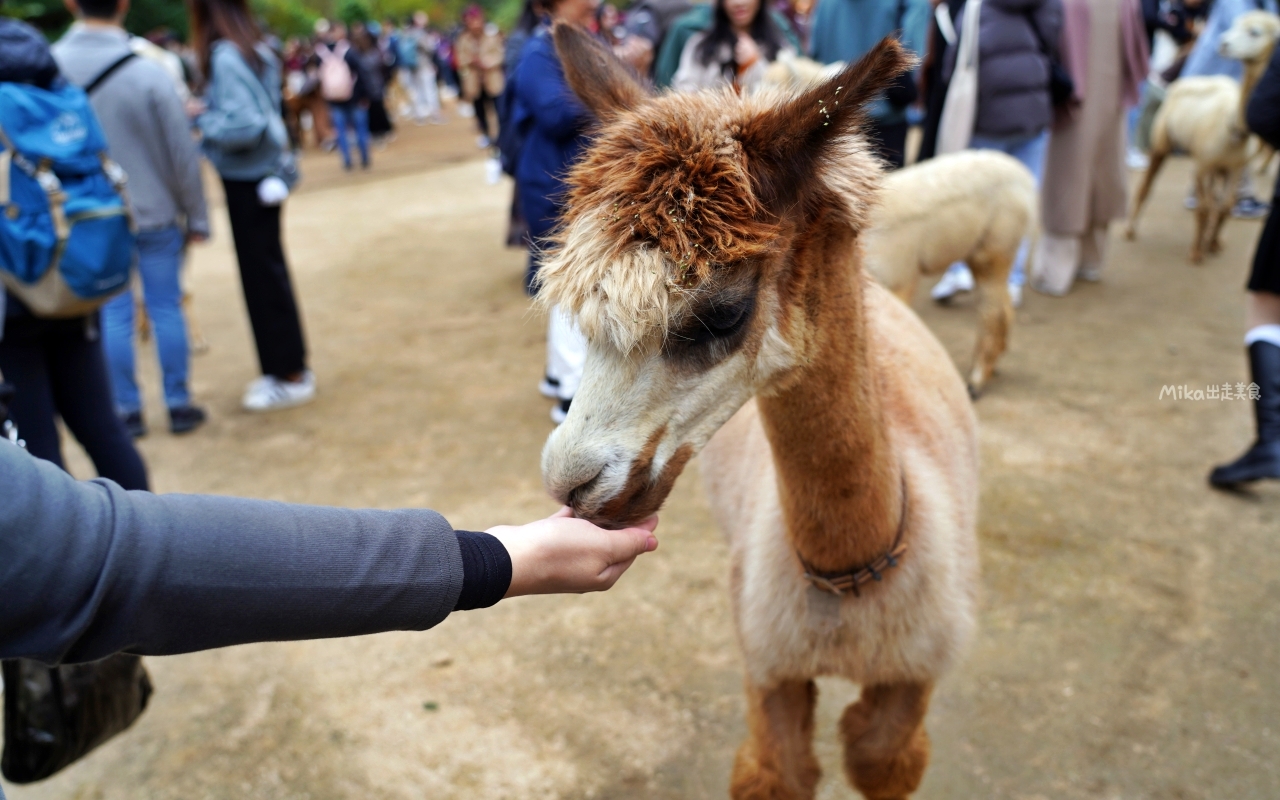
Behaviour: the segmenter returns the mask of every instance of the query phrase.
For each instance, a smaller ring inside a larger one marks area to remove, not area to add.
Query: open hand
[[[658,540],[652,535],[658,521],[655,515],[633,527],[621,530],[605,530],[585,520],[573,518],[571,508],[565,507],[550,517],[521,526],[499,526],[487,530],[504,545],[512,561],[512,579],[506,597],[534,594],[565,593],[580,593],[608,590],[639,555],[656,549]]]

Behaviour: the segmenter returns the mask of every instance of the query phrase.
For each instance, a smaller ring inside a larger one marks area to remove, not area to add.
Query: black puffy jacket
[[[983,0],[980,11],[978,96],[975,135],[1008,138],[1035,136],[1053,121],[1053,109],[1049,91],[1050,67],[1050,50],[1056,53],[1061,31],[1063,13],[1061,0]],[[949,81],[956,57],[957,45],[947,51],[945,77]],[[955,24],[958,33],[963,29],[963,8]]]
[[[46,40],[35,28],[17,20],[0,17],[0,82],[25,83],[48,87],[58,78],[59,72]]]

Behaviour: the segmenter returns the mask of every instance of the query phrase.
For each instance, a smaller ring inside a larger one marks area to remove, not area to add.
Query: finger
[[[659,520],[658,515],[654,515],[630,527],[632,529],[637,529],[646,531],[652,533],[657,527]]]
[[[567,505],[563,506],[548,518],[550,519],[559,518],[574,518],[574,512],[572,508]]]
[[[635,562],[635,556],[625,561],[612,564],[600,573],[597,578],[600,583],[599,590],[606,590],[612,587],[626,570]]]
[[[654,544],[656,548],[656,540],[648,531],[632,528],[618,531],[612,531],[607,533],[607,551],[606,556],[609,564],[614,564],[629,560],[650,550],[650,539],[654,539]]]

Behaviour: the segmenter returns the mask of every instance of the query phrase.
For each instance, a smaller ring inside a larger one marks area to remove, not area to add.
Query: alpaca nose
[[[580,509],[582,502],[588,498],[592,489],[597,485],[603,468],[597,473],[568,491],[564,500],[565,504],[571,507],[577,513]]]

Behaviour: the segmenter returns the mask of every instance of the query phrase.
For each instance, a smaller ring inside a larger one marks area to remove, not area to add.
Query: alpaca
[[[1223,56],[1244,62],[1243,84],[1224,76],[1199,76],[1180,79],[1172,83],[1152,125],[1150,162],[1131,207],[1125,237],[1135,239],[1137,219],[1159,170],[1169,155],[1176,151],[1189,152],[1195,162],[1196,228],[1190,252],[1191,263],[1201,264],[1205,250],[1213,254],[1221,250],[1220,233],[1235,201],[1235,194],[1242,173],[1253,155],[1248,146],[1250,135],[1245,120],[1246,107],[1259,78],[1265,70],[1280,33],[1280,17],[1265,11],[1253,11],[1240,15],[1220,39],[1219,50]]]
[[[1013,312],[1006,284],[1023,239],[1038,236],[1039,193],[1032,173],[1016,159],[997,151],[971,150],[937,157],[885,175],[879,201],[863,238],[866,268],[882,284],[910,304],[920,275],[937,275],[957,260],[967,263],[981,289],[979,333],[968,383],[971,395],[976,399],[993,373],[997,360],[1006,348]]]
[[[544,446],[542,468],[547,490],[581,517],[612,528],[645,518],[660,507],[683,468],[698,451],[713,511],[730,540],[732,605],[746,668],[749,734],[732,767],[731,792],[735,800],[813,798],[820,773],[812,749],[817,675],[843,676],[863,689],[841,718],[845,773],[866,798],[905,798],[917,789],[930,756],[924,718],[935,682],[958,658],[973,630],[978,578],[976,420],[962,381],[945,351],[915,314],[862,271],[859,238],[869,223],[882,171],[860,131],[864,106],[911,62],[891,37],[830,81],[790,96],[715,91],[654,96],[620,62],[582,31],[560,25],[553,34],[570,86],[603,125],[571,175],[564,228],[542,271],[541,299],[574,312],[589,343],[583,382],[566,419]]]

